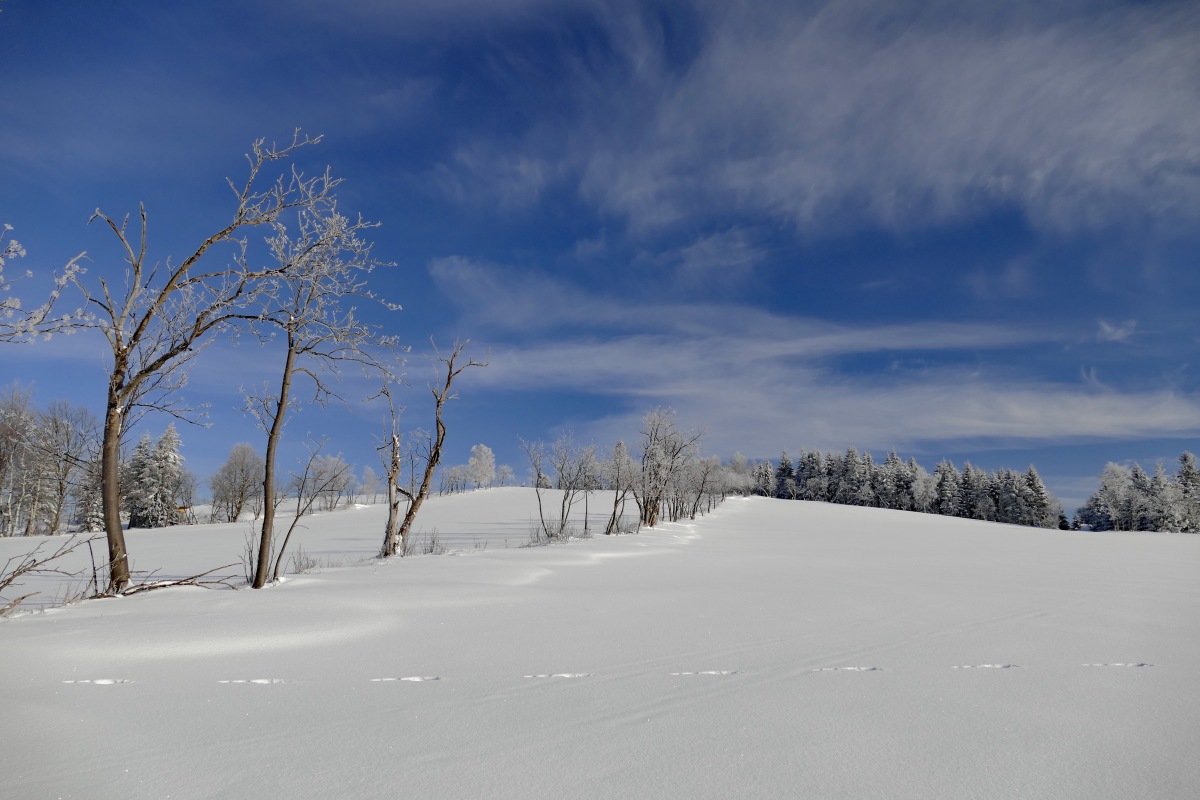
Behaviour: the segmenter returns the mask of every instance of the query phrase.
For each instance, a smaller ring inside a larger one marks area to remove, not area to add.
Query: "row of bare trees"
[[[611,534],[705,514],[731,493],[748,491],[748,485],[716,456],[701,456],[702,432],[682,429],[673,410],[658,408],[643,417],[638,450],[632,455],[624,442],[618,441],[607,458],[599,456],[594,445],[575,447],[570,436],[563,436],[548,446],[541,442],[521,442],[530,466],[530,482],[536,492],[538,508],[538,537],[548,541],[561,540],[577,533],[590,534],[590,497],[600,489],[612,496],[603,533]],[[584,529],[578,532],[571,524],[572,513],[581,502],[584,506]],[[631,501],[637,510],[636,525],[630,526],[624,512]]]
[[[357,368],[377,382],[392,411],[391,450],[384,459],[391,505],[398,512],[400,497],[409,501],[402,522],[389,522],[383,554],[394,554],[428,492],[445,440],[442,406],[452,397],[452,382],[464,369],[485,364],[463,356],[464,341],[439,361],[447,367],[443,382],[434,389],[436,434],[411,437],[410,458],[423,464],[422,479],[402,486],[399,466],[405,459],[391,387],[399,384],[403,347],[378,324],[359,317],[355,307],[365,301],[383,311],[400,309],[377,296],[367,285],[367,276],[381,265],[362,236],[376,224],[339,214],[334,191],[341,182],[328,171],[309,177],[287,163],[301,150],[319,142],[298,132],[281,147],[258,139],[247,156],[248,172],[243,181],[227,181],[233,194],[231,215],[179,261],[150,257],[148,212],[141,206],[136,217],[113,218],[97,209],[92,218],[112,232],[125,263],[82,269],[85,253],[71,260],[56,278],[45,303],[28,309],[15,298],[12,281],[3,272],[5,261],[25,256],[18,242],[0,236],[0,341],[21,342],[72,332],[97,335],[106,342],[109,359],[103,418],[99,421],[97,486],[108,553],[108,594],[124,593],[130,586],[130,561],[122,525],[121,447],[129,431],[150,411],[193,421],[197,410],[187,407],[179,392],[195,359],[219,335],[245,335],[274,345],[282,360],[275,380],[243,392],[247,409],[264,433],[261,492],[262,520],[254,550],[253,587],[263,587],[279,567],[272,562],[275,515],[279,499],[276,458],[288,413],[302,398],[322,405],[338,399],[337,376],[346,369]],[[245,490],[243,476],[222,476],[224,512],[234,518],[253,494]],[[80,297],[77,309],[56,316],[53,308],[70,288]],[[263,242],[251,242],[250,231],[263,230]],[[306,473],[322,465],[310,460]]]
[[[97,420],[86,408],[76,407],[64,401],[55,401],[39,411],[32,405],[30,389],[12,384],[0,398],[0,536],[33,535],[56,532],[65,524],[73,502],[79,502],[86,493],[86,483],[97,441]]]

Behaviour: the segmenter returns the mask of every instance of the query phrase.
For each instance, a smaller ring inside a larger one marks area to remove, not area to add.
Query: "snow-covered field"
[[[531,489],[498,489],[430,501],[421,523],[460,554],[325,568],[262,591],[171,590],[23,615],[0,624],[4,742],[0,750],[0,798],[30,798],[1189,798],[1200,794],[1200,536],[1045,531],[890,511],[757,499],[732,499],[707,518],[632,535],[523,549],[535,508]],[[130,533],[136,568],[180,576],[239,559],[247,524]],[[300,535],[305,552],[326,563],[367,561],[379,546],[384,509],[371,507],[312,517]],[[0,563],[29,542],[0,541]]]

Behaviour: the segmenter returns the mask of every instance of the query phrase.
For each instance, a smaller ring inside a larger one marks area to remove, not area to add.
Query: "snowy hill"
[[[0,623],[6,744],[0,751],[3,797],[526,798],[1182,798],[1200,791],[1194,744],[1200,726],[1200,536],[1036,530],[899,512],[761,499],[734,499],[696,522],[548,547],[523,548],[536,509],[531,489],[498,489],[432,500],[421,523],[459,555],[369,562],[382,537],[383,508],[369,507],[311,517],[299,535],[305,552],[323,563],[368,563],[318,570],[262,591],[179,589],[31,613]],[[238,559],[247,524],[131,532],[135,567],[180,576]],[[0,562],[29,542],[0,540]]]

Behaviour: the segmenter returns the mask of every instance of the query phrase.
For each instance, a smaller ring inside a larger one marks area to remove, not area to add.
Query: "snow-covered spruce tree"
[[[876,468],[870,453],[864,451],[861,455],[858,470],[859,487],[855,500],[855,504],[862,507],[878,507],[878,500],[874,490]]]
[[[776,492],[775,470],[769,462],[758,462],[752,469],[753,487],[753,493],[759,496],[774,497]]]
[[[121,494],[124,510],[131,520],[130,527],[149,527],[143,523],[149,514],[150,499],[147,495],[147,474],[150,470],[149,463],[153,446],[153,438],[149,432],[144,432],[127,461],[122,463],[121,474]]]
[[[782,453],[775,472],[776,497],[782,499],[797,499],[798,493],[794,466],[785,448]]]
[[[1061,506],[1050,494],[1035,467],[1031,464],[1024,476],[1027,492],[1029,515],[1029,524],[1035,527],[1054,528],[1059,525],[1059,519],[1062,514]]]
[[[156,528],[177,524],[182,520],[179,513],[180,491],[185,482],[182,456],[179,451],[182,443],[172,423],[157,442],[152,442],[150,434],[144,434],[134,451],[127,466],[127,484],[126,497],[130,528]]]
[[[1176,514],[1179,531],[1187,533],[1200,533],[1200,470],[1197,466],[1195,456],[1190,452],[1185,452],[1178,458],[1180,466],[1175,481],[1176,488],[1175,495]]]
[[[825,467],[825,460],[819,451],[803,452],[799,462],[797,481],[801,484],[803,499],[814,501],[826,501],[829,496],[829,479]]]
[[[936,466],[934,475],[936,482],[936,498],[935,509],[936,513],[946,516],[960,516],[961,511],[960,498],[960,476],[953,463],[947,460],[943,460]]]

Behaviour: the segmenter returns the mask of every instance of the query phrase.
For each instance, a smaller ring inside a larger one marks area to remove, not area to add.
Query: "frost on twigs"
[[[56,317],[51,314],[64,288],[84,272],[81,263],[86,254],[81,253],[66,264],[61,273],[55,275],[51,290],[42,304],[27,310],[19,298],[12,294],[15,282],[4,272],[8,262],[26,256],[27,252],[20,242],[11,238],[5,241],[13,227],[5,222],[0,230],[0,341],[15,342],[28,342],[38,337],[47,338],[56,333],[71,333],[87,317],[82,308]],[[27,269],[18,280],[32,278],[33,272]]]

